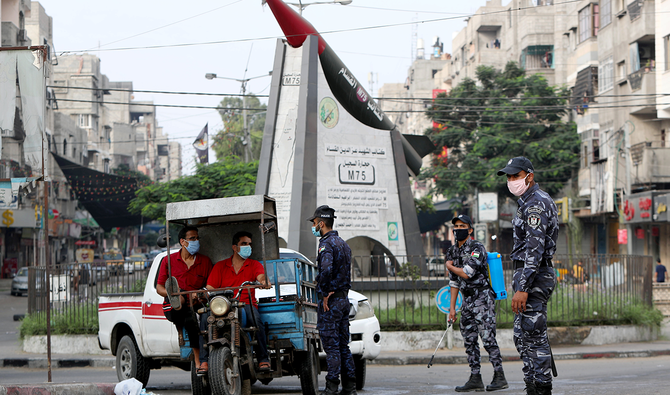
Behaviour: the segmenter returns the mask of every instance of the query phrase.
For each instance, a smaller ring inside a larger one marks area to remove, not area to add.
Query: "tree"
[[[157,183],[145,186],[136,192],[136,197],[131,200],[128,210],[134,214],[140,214],[148,218],[165,221],[165,211],[167,203],[204,199],[251,195],[255,192],[255,186],[258,162],[245,163],[237,158],[229,157],[209,165],[197,164],[195,175],[182,177],[168,183]]]
[[[508,194],[505,177],[500,177],[496,174],[512,157],[524,156],[530,159],[534,165],[537,181],[543,189],[551,194],[562,189],[578,168],[580,140],[574,122],[565,122],[563,118],[567,112],[566,100],[569,96],[569,89],[551,87],[542,75],[526,76],[524,70],[519,68],[515,62],[509,62],[502,71],[486,66],[478,66],[476,73],[477,82],[466,77],[448,96],[441,94],[425,114],[439,126],[425,131],[437,147],[432,166],[424,170],[422,176],[434,179],[436,191],[450,198],[474,193],[476,188],[480,191],[495,191],[501,194]]]
[[[243,144],[244,130],[243,107],[243,99],[238,97],[226,97],[221,102],[219,112],[223,121],[223,128],[216,133],[212,146],[218,160],[232,156],[240,158],[244,158],[244,153],[245,147]],[[247,124],[251,135],[252,145],[252,160],[259,160],[266,114],[267,105],[261,103],[257,97],[251,95],[246,98],[246,108],[261,109],[259,110],[247,110]]]

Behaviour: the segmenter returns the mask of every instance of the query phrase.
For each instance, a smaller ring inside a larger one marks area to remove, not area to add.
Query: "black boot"
[[[326,385],[325,389],[318,395],[338,395],[338,391],[339,381],[334,381],[327,379],[326,381]]]
[[[342,379],[342,391],[338,394],[341,395],[357,395],[356,388],[356,379],[345,376],[343,376]]]
[[[509,386],[507,382],[503,371],[495,371],[494,374],[491,384],[486,387],[486,391],[492,391],[504,389],[509,388]]]
[[[535,383],[533,380],[524,379],[525,385],[526,385],[525,389],[526,391],[526,395],[539,395],[539,393],[537,391]]]
[[[464,384],[466,385],[456,387],[455,390],[457,392],[473,392],[471,391],[481,392],[486,391],[480,374],[471,374],[469,380]]]
[[[552,382],[546,383],[535,382],[536,391],[538,395],[551,395],[552,393]]]

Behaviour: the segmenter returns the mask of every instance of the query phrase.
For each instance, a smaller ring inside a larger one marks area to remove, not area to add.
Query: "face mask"
[[[453,232],[455,237],[457,241],[462,241],[467,239],[469,235],[469,229],[454,229]]]
[[[194,240],[196,241],[186,241],[188,242],[188,246],[186,248],[189,254],[194,255],[199,251],[200,247],[199,240]]]
[[[524,179],[512,181],[507,180],[507,185],[509,190],[513,195],[517,196],[521,196],[528,190],[529,186],[525,181],[528,176],[530,172]]]
[[[243,259],[247,259],[251,254],[252,253],[252,249],[251,246],[247,246],[241,246],[240,248],[240,252],[238,253]]]
[[[314,226],[312,226],[312,232],[315,237],[321,237],[320,228],[320,227],[318,228]]]

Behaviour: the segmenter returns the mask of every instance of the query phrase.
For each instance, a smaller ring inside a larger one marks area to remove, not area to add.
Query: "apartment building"
[[[167,181],[167,161],[161,162],[159,152],[159,141],[167,139],[157,122],[156,109],[152,102],[133,101],[133,82],[119,82],[111,81],[101,71],[99,58],[91,54],[60,56],[58,65],[54,67],[54,92],[59,105],[58,111],[71,116],[88,134],[88,143],[87,152],[82,154],[84,158],[84,166],[101,172],[108,173],[122,165],[134,170],[138,170],[156,181]],[[178,170],[171,173],[172,180],[181,176],[181,157],[178,156],[179,164],[170,167]]]
[[[442,71],[443,80],[450,79],[454,87],[466,77],[472,78],[479,64],[501,68],[510,60],[516,61],[529,73],[540,73],[553,85],[565,85],[572,89],[570,118],[576,122],[582,142],[577,187],[572,196],[572,213],[583,224],[584,238],[578,249],[586,253],[624,253],[647,254],[664,259],[670,258],[670,230],[667,217],[667,193],[670,188],[670,146],[667,141],[667,133],[670,128],[670,77],[669,68],[670,24],[664,22],[670,9],[667,0],[630,1],[626,0],[585,0],[578,2],[555,2],[551,0],[513,0],[504,6],[500,0],[490,0],[467,21],[467,26],[455,35],[452,43],[453,57]]]

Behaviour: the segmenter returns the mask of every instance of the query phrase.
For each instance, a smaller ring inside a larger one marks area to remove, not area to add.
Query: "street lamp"
[[[346,5],[351,4],[353,0],[341,0],[323,1],[319,1],[308,3],[303,4],[301,0],[299,0],[299,3],[285,3],[299,8],[299,11],[302,16],[302,11],[307,7],[311,5],[318,4],[337,4]]]
[[[251,148],[252,144],[249,131],[247,127],[246,88],[248,82],[254,79],[266,77],[272,75],[272,70],[268,74],[249,78],[239,79],[227,77],[220,77],[215,73],[206,73],[205,78],[209,80],[218,79],[223,79],[236,81],[241,83],[241,89],[243,100],[243,117],[244,127],[243,125],[244,139],[243,144],[245,147],[245,162],[249,162],[251,157]]]

